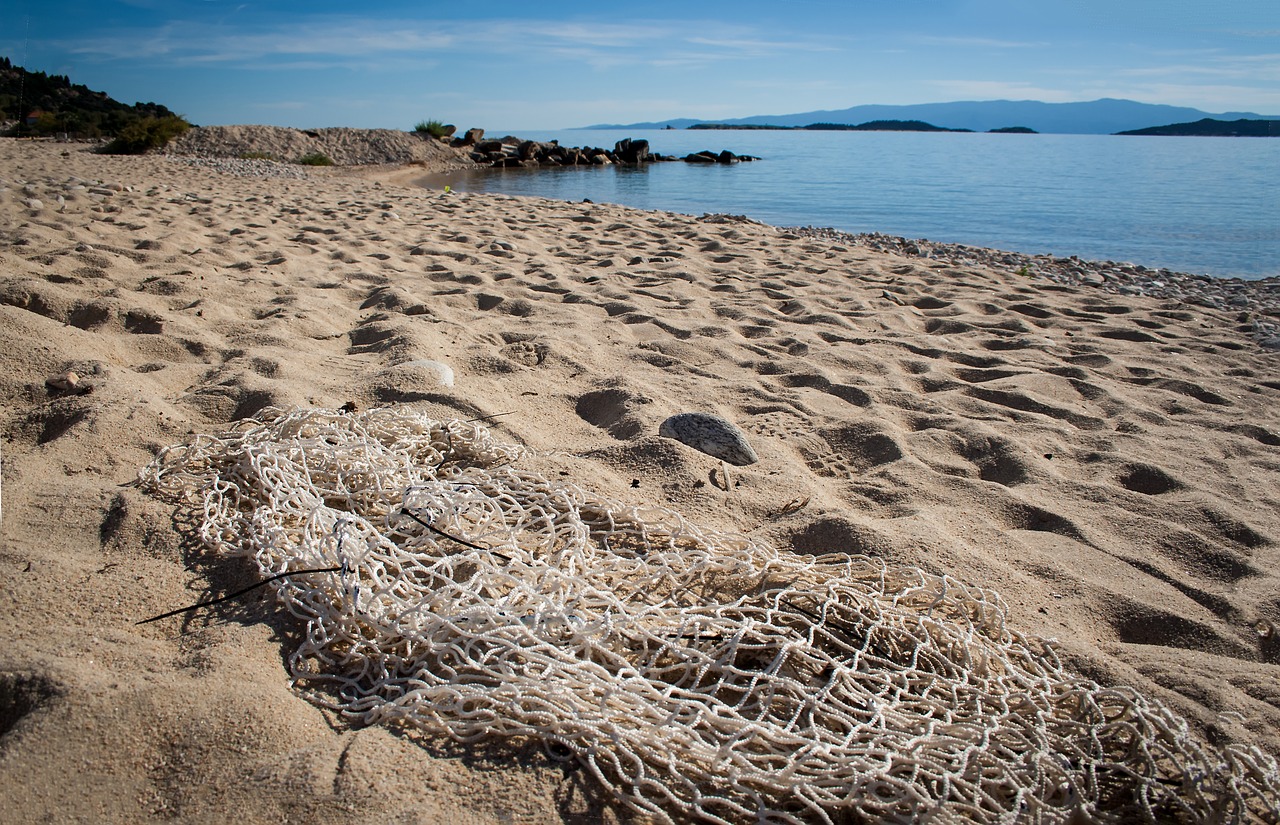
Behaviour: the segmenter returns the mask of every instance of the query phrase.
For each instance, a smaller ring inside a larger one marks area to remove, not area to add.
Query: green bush
[[[241,153],[239,156],[240,159],[255,160],[262,160],[275,161],[278,159],[273,155],[267,152],[255,151]]]
[[[437,138],[443,138],[449,136],[449,127],[441,121],[436,120],[420,121],[415,127],[415,131],[421,134],[425,134]]]
[[[315,152],[299,157],[296,161],[297,164],[312,166],[334,166],[334,161],[325,154],[319,152]]]
[[[117,136],[99,151],[109,154],[141,154],[163,147],[192,127],[183,117],[176,116],[144,117],[128,123],[119,132]]]

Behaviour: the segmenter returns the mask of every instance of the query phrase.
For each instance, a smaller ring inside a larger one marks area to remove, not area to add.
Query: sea
[[[697,215],[716,213],[740,215],[772,225],[829,227],[853,233],[878,233],[1021,252],[1133,263],[1180,272],[1249,279],[1280,276],[1280,139],[1037,134],[700,130],[567,130],[511,132],[524,139],[557,140],[564,146],[612,148],[621,138],[647,139],[653,152],[680,156],[702,150],[756,156],[760,160],[729,165],[654,163],[638,166],[473,170],[429,179],[427,186],[575,201],[588,200]]]

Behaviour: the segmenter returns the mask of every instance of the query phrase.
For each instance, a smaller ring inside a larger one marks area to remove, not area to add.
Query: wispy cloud
[[[1243,110],[1252,110],[1262,114],[1274,115],[1280,113],[1280,89],[1273,85],[1265,86],[1254,86],[1235,84],[1208,84],[1146,83],[1137,85],[1120,87],[1124,92],[1111,95],[1128,97],[1146,102],[1191,106],[1212,112]]]
[[[686,42],[751,56],[763,54],[778,54],[794,51],[834,51],[836,47],[810,40],[774,40],[743,37],[739,38],[722,38],[688,37]]]
[[[1280,54],[1234,55],[1214,55],[1207,56],[1200,61],[1148,66],[1138,66],[1117,70],[1116,75],[1131,77],[1162,77],[1167,78],[1200,76],[1218,78],[1234,78],[1259,83],[1280,81]]]
[[[1010,49],[1023,49],[1044,48],[1052,45],[1046,41],[1021,41],[979,37],[947,36],[939,36],[924,35],[911,37],[911,42],[929,45],[940,45],[983,48]]]
[[[58,44],[69,53],[106,60],[147,59],[155,63],[175,65],[242,64],[255,69],[296,67],[289,59],[303,56],[377,68],[396,55],[466,56],[517,55],[527,60],[550,59],[580,63],[593,68],[613,68],[629,65],[685,67],[799,51],[829,49],[816,41],[791,41],[766,37],[748,27],[734,27],[719,37],[688,37],[689,21],[652,22],[639,24],[505,20],[477,21],[371,20],[352,17],[326,17],[247,30],[223,24],[175,23],[154,28],[108,31],[90,37]]]

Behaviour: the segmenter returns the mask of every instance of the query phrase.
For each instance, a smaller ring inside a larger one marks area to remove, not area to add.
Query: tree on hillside
[[[44,72],[30,72],[19,66],[14,66],[9,57],[0,57],[0,119],[17,121],[9,131],[9,135],[27,135],[44,136],[64,133],[75,138],[100,138],[117,136],[130,125],[142,120],[177,118],[175,114],[162,104],[150,103],[122,104],[103,92],[94,91],[81,84],[75,84],[65,75],[49,75]]]

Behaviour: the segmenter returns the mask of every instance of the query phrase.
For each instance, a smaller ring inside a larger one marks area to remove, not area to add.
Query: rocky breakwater
[[[470,159],[480,165],[498,168],[515,167],[533,168],[567,166],[635,165],[652,162],[684,161],[692,163],[729,164],[759,159],[748,155],[738,155],[728,150],[699,152],[680,157],[652,152],[648,140],[627,138],[617,142],[612,150],[599,147],[563,147],[556,141],[542,142],[507,136],[497,139],[484,139],[483,130],[473,129],[451,143],[455,148],[468,149]]]

